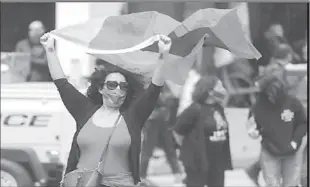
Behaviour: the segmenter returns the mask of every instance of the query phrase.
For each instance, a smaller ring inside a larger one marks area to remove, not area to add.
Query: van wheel
[[[18,163],[3,159],[1,159],[1,186],[10,187],[26,187],[33,186],[33,183],[31,179],[30,175],[26,169],[25,171],[25,168],[19,164]]]

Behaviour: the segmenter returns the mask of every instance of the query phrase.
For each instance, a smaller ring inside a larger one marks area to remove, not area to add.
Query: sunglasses
[[[109,90],[113,90],[117,88],[119,85],[120,90],[127,91],[128,91],[129,87],[128,83],[126,82],[122,82],[118,83],[117,81],[109,81],[105,82],[105,84]]]

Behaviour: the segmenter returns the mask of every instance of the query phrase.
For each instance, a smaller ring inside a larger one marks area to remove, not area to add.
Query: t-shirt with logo
[[[227,140],[228,125],[226,120],[224,117],[224,112],[222,107],[218,104],[205,104],[201,106],[200,111],[201,117],[199,118],[200,122],[204,125],[204,132],[206,137],[210,140],[218,142],[219,141],[223,141]]]

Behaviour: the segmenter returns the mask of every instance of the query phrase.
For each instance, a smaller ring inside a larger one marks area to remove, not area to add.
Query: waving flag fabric
[[[237,56],[245,58],[259,58],[260,55],[252,45],[246,38],[243,32],[241,24],[235,10],[230,10],[212,9],[212,11],[206,9],[197,12],[181,23],[166,15],[153,11],[136,13],[125,15],[108,17],[104,19],[92,19],[83,23],[52,31],[51,34],[56,39],[62,39],[76,44],[85,49],[85,52],[143,77],[146,84],[152,75],[159,57],[157,44],[160,34],[169,36],[172,40],[172,44],[165,74],[166,78],[174,83],[181,85],[184,84],[188,72],[192,67],[196,59],[196,55],[201,49],[205,45],[215,46],[227,49]],[[206,13],[211,15],[204,18]],[[229,25],[229,30],[224,26]],[[205,24],[209,22],[213,24]]]
[[[197,11],[187,18],[182,23],[174,32],[178,38],[179,37],[186,38],[188,43],[191,43],[192,45],[203,37],[204,37],[205,41],[204,46],[213,46],[229,50],[231,52],[235,55],[239,57],[250,59],[258,59],[262,56],[253,45],[247,37],[237,13],[237,9],[219,9],[209,8],[207,9],[202,9]],[[172,54],[174,49],[172,47]]]

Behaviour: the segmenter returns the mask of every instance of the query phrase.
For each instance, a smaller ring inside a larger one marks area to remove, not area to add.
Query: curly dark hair
[[[95,70],[95,72],[91,75],[90,80],[90,85],[87,90],[86,95],[87,97],[91,99],[94,104],[101,105],[103,104],[102,94],[98,91],[103,87],[106,78],[109,74],[114,73],[119,73],[123,75],[129,85],[129,90],[127,91],[127,95],[125,100],[120,109],[122,111],[128,108],[128,107],[132,101],[136,98],[138,93],[140,93],[143,89],[143,85],[137,80],[133,74],[124,70],[120,68],[114,67],[109,67],[111,68],[106,68],[103,70]]]
[[[201,77],[195,85],[194,90],[192,96],[192,98],[193,102],[202,103],[206,100],[209,95],[209,93],[214,87],[216,83],[217,79],[215,76],[211,76],[206,75],[208,76]]]

